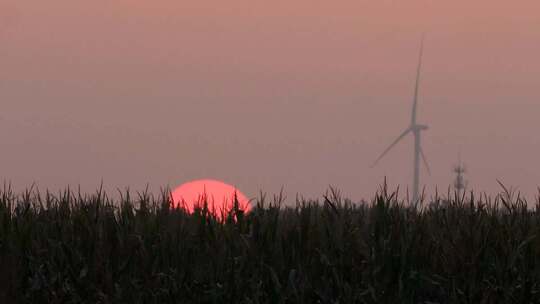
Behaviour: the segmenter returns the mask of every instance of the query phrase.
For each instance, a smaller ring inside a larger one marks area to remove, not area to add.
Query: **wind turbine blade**
[[[386,149],[372,165],[371,167],[372,167],[376,166],[379,161],[395,146],[398,142],[410,132],[411,132],[411,128],[407,128],[390,146]]]
[[[417,109],[418,96],[419,88],[420,77],[422,64],[423,51],[424,41],[424,36],[422,36],[419,58],[417,69],[414,97],[413,104],[412,112],[411,125],[415,125],[416,123]]]
[[[420,151],[422,159],[429,175],[431,176],[431,170],[426,158],[426,157],[422,148],[423,147],[420,147]]]

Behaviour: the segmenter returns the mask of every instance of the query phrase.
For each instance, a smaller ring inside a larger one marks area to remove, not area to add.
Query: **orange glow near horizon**
[[[233,186],[227,184],[220,181],[208,179],[198,180],[185,183],[176,188],[172,193],[173,205],[175,207],[179,206],[184,207],[191,214],[195,208],[207,201],[210,212],[215,212],[216,218],[221,218],[222,211],[226,212],[232,208],[235,194],[239,203],[239,208],[245,212],[249,212],[251,210],[251,206],[247,197]]]

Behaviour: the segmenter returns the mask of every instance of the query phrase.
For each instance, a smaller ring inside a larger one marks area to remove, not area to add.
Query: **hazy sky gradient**
[[[451,171],[460,149],[469,170],[469,185],[480,191],[498,192],[497,178],[531,196],[540,184],[540,122],[540,3],[536,0],[501,1],[497,0],[409,1],[371,0],[321,1],[314,0],[232,1],[170,0],[140,1],[4,0],[0,1],[0,99],[1,177],[21,189],[35,181],[41,189],[81,185],[84,191],[93,191],[102,179],[108,189],[128,187],[141,190],[148,182],[153,190],[168,184],[172,186],[197,178],[212,178],[235,184],[251,198],[261,190],[275,194],[283,185],[290,199],[298,192],[307,197],[319,197],[331,183],[355,201],[372,195],[386,175],[391,185],[409,185],[412,172],[412,137],[401,143],[373,170],[369,165],[409,123],[417,55],[422,32],[426,33],[424,65],[420,94],[419,121],[431,126],[424,138],[424,147],[434,175],[421,177],[431,192],[437,184],[444,192],[454,177]]]

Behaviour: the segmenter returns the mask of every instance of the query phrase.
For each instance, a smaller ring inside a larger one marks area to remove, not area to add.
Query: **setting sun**
[[[221,216],[221,212],[230,210],[233,206],[235,195],[238,201],[240,210],[247,212],[251,209],[250,203],[246,196],[233,186],[227,184],[220,181],[207,179],[205,180],[198,180],[189,182],[181,185],[172,191],[173,206],[184,206],[188,212],[192,213],[197,206],[201,206],[207,200],[209,210],[219,217]]]

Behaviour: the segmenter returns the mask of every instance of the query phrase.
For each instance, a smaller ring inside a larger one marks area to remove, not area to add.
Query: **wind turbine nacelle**
[[[430,128],[426,125],[417,125],[419,124],[413,126],[410,128],[414,130],[423,131],[428,129]]]

